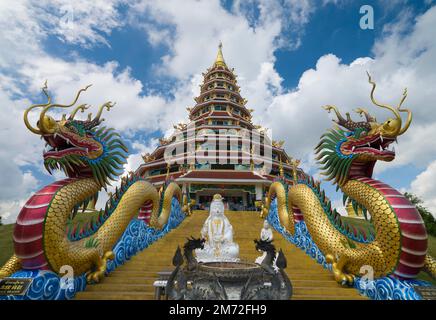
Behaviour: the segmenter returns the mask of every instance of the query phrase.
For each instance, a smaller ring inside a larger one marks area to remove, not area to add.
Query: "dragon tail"
[[[430,275],[433,279],[436,279],[436,259],[435,259],[431,256],[428,253],[425,258],[424,265],[424,271]]]
[[[21,269],[21,263],[18,257],[14,254],[0,269],[0,279],[7,277]]]

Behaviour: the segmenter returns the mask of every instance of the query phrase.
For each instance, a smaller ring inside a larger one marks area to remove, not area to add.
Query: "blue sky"
[[[412,190],[424,198],[428,207],[436,209],[435,189],[431,182],[436,175],[435,148],[426,143],[436,131],[436,121],[429,111],[436,97],[431,85],[436,79],[436,68],[431,61],[435,59],[436,43],[432,31],[436,25],[436,12],[433,1],[351,1],[347,0],[301,1],[288,0],[274,1],[255,0],[243,1],[185,1],[183,7],[174,1],[118,0],[89,2],[60,0],[55,3],[47,1],[19,0],[14,7],[0,4],[0,27],[5,31],[0,38],[0,45],[10,50],[0,52],[0,101],[10,112],[3,122],[0,138],[4,147],[0,157],[1,182],[14,181],[0,196],[0,213],[6,221],[12,221],[23,202],[31,193],[53,179],[42,170],[40,153],[43,147],[38,138],[25,131],[21,118],[25,106],[42,99],[39,89],[46,78],[55,99],[68,100],[77,89],[89,83],[94,85],[83,99],[95,106],[107,100],[117,100],[117,109],[107,115],[107,123],[122,132],[132,152],[127,169],[134,169],[140,164],[142,153],[152,151],[160,137],[171,133],[172,124],[186,120],[186,107],[193,105],[193,97],[197,94],[202,72],[213,62],[218,42],[223,40],[225,60],[238,74],[243,96],[248,98],[250,108],[255,109],[254,121],[272,130],[273,138],[286,140],[287,153],[303,160],[303,167],[314,175],[318,173],[312,150],[320,134],[331,126],[328,114],[321,110],[320,105],[334,103],[345,112],[362,105],[371,109],[365,71],[369,70],[379,82],[379,95],[393,103],[400,98],[404,85],[409,87],[409,102],[416,115],[411,131],[399,140],[398,158],[394,163],[381,165],[376,171],[376,177],[402,190]],[[374,8],[374,30],[362,30],[359,26],[360,8],[364,3]],[[333,200],[340,199],[328,184],[324,184]],[[378,110],[373,110],[382,119],[387,116]],[[16,144],[10,141],[11,136],[16,137]]]

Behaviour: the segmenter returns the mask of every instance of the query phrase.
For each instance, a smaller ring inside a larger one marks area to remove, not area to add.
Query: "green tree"
[[[2,217],[0,215],[0,226],[3,225],[2,221]]]
[[[406,192],[404,195],[412,204],[416,206],[417,209],[424,221],[426,229],[427,229],[427,233],[433,236],[436,236],[436,220],[432,214],[427,208],[423,206],[423,200],[421,199],[417,196],[415,194]]]

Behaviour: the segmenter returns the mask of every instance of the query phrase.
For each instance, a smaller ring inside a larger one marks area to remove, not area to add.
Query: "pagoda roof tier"
[[[220,183],[233,183],[237,182],[242,183],[258,183],[256,182],[268,183],[269,181],[261,175],[251,171],[245,171],[223,170],[193,170],[179,177],[176,181],[185,182],[197,182]]]
[[[226,73],[236,78],[238,76],[234,73],[234,69],[232,68],[231,70],[229,67],[225,66],[226,67],[213,65],[212,67],[207,68],[206,72],[201,74],[206,78],[208,76],[212,75],[213,73],[222,72]]]
[[[140,175],[145,176],[154,184],[161,184],[170,177],[178,181],[201,181],[227,183],[240,182],[265,181],[269,183],[276,179],[279,171],[289,177],[294,169],[288,162],[293,160],[282,147],[283,141],[271,141],[263,128],[252,123],[252,114],[253,110],[246,107],[247,101],[241,96],[234,69],[229,69],[222,54],[222,45],[220,44],[215,62],[203,75],[204,79],[200,89],[200,95],[195,98],[196,105],[188,108],[190,123],[186,124],[180,123],[173,127],[177,130],[168,138],[159,139],[160,145],[150,154],[143,155],[144,163],[136,170]],[[210,143],[214,144],[217,140],[223,138],[230,142],[230,149],[227,143],[225,150],[207,150],[207,144],[197,149],[199,144]],[[255,169],[259,168],[263,163],[272,167],[268,174],[262,171],[264,175],[250,171],[248,165],[253,169],[253,163],[258,164]],[[208,161],[212,166],[198,166],[192,171],[186,172],[188,165],[194,160],[197,165]],[[168,159],[164,158],[167,146],[169,152],[176,150],[177,154]],[[266,143],[271,144],[271,155],[260,155],[267,149]],[[168,175],[162,174],[168,169],[166,160],[170,160],[173,164]],[[251,134],[247,135],[245,131],[259,135],[262,139],[254,139]],[[234,164],[239,166],[232,167],[220,166],[218,164]],[[187,145],[193,145],[195,150],[188,150]],[[252,155],[252,146],[259,150]],[[219,130],[228,130],[223,134],[219,134]],[[219,161],[221,157],[225,157],[225,161]],[[237,149],[233,143],[238,145]],[[243,148],[239,148],[241,143]]]
[[[236,135],[232,136],[226,135],[215,135],[207,136],[205,133],[204,137],[204,139],[202,135],[189,139],[185,139],[177,141],[172,142],[169,144],[158,146],[155,150],[151,155],[156,157],[157,156],[157,152],[161,150],[163,152],[162,148],[163,149],[169,146],[175,146],[187,143],[198,142],[206,142],[202,140],[207,138],[207,141],[216,141],[220,139],[220,137],[232,138],[236,139],[237,138],[241,138],[241,141],[250,141],[252,145],[253,144],[260,147],[261,151],[263,146],[260,142],[241,137]],[[271,146],[273,154],[274,152],[282,154],[287,155],[283,148],[278,148],[274,146]],[[229,150],[232,151],[238,151],[240,152],[245,150]]]
[[[167,179],[167,174],[160,174],[162,175],[158,175],[146,177],[148,181],[149,181],[154,184],[164,183]],[[168,177],[171,179],[176,179],[185,173],[182,172],[180,171],[176,172],[172,172],[168,174]]]
[[[251,157],[251,154],[247,152],[235,151],[225,151],[232,154],[227,156],[226,159],[228,164],[243,165],[250,165],[250,161],[252,160],[256,163],[265,162],[265,157],[259,156]],[[172,157],[171,161],[177,164],[178,162],[187,164],[191,161],[195,159],[197,164],[199,160],[206,162],[212,160],[215,162],[211,164],[219,164],[218,158],[218,151],[213,155],[202,155],[190,156],[186,153],[176,157]],[[164,158],[160,158],[140,165],[137,171],[142,174],[142,171],[147,170],[158,168],[166,168],[167,164]],[[281,165],[279,160],[272,159],[271,164],[272,168],[277,168],[282,166],[284,170],[292,171],[292,166],[282,161]],[[238,160],[238,163],[231,163],[232,160]]]
[[[226,111],[215,111],[215,110],[211,112],[207,115],[207,118],[218,117],[224,117],[228,118],[232,117],[230,112]]]
[[[215,112],[208,115],[205,117],[203,117],[204,120],[213,119],[233,120],[238,121],[244,122],[247,124],[251,124],[250,122],[245,119],[232,115],[230,115],[226,112],[220,112],[222,113],[216,112]],[[196,119],[197,122],[201,120],[202,119]]]
[[[230,170],[192,170],[194,171],[182,172],[181,171],[146,177],[148,181],[155,185],[159,185],[164,183],[168,179],[174,180],[176,182],[180,182],[205,183],[203,182],[212,183],[230,184],[239,183],[257,184],[255,183],[269,184],[277,178],[276,176],[263,176],[255,172],[249,171],[237,171],[237,172]]]
[[[226,111],[214,111],[204,116],[204,119],[211,118],[222,118],[238,120],[249,122],[248,120],[244,119],[244,118]]]
[[[219,79],[214,81],[209,81],[201,86],[201,88],[200,95],[195,99],[198,99],[206,95],[210,94],[214,92],[223,92],[227,93],[232,94],[242,99],[243,99],[240,92],[240,88],[236,85],[227,80],[223,80]],[[235,90],[231,90],[227,88],[219,86],[215,86],[211,88],[207,87],[211,84],[209,83],[218,82],[226,82],[237,88]]]
[[[211,104],[230,104],[233,106],[240,108],[244,110],[249,114],[250,114],[249,110],[243,104],[237,103],[229,99],[222,98],[224,99],[212,99],[202,102],[196,104],[191,110],[191,114],[196,112],[199,108],[210,105]],[[224,90],[223,90],[220,89],[215,91],[221,91],[226,92],[228,91]]]
[[[224,183],[222,184],[231,183],[256,183],[269,184],[277,180],[279,176],[267,174],[263,175],[257,172],[249,171],[218,170],[190,170],[192,171],[184,172],[180,171],[146,177],[148,181],[156,185],[163,184],[167,179],[171,179],[177,182],[193,182]],[[293,185],[294,183],[292,179],[282,177],[281,179],[285,180],[288,184]],[[298,169],[298,174],[300,175],[305,173],[300,169]]]
[[[254,128],[254,125],[248,120],[244,118],[234,114],[229,115],[226,111],[225,114],[214,114],[212,113],[207,115],[203,115],[192,119],[198,126],[199,129],[199,125],[210,125],[207,123],[203,123],[208,119],[218,119],[233,120],[237,121],[242,122],[250,127],[250,129]],[[235,128],[233,129],[240,129],[241,127],[238,124],[234,125],[220,125],[226,128],[233,127]]]
[[[170,144],[158,146],[153,152],[150,156],[155,159],[147,162],[147,163],[151,163],[163,159],[164,153],[165,148],[171,145],[173,147],[179,145],[195,142],[206,142],[197,136],[196,138],[182,140],[173,142]],[[275,147],[276,146],[271,146],[272,154],[276,154],[284,156],[282,160],[284,161],[292,159],[287,154],[284,149]],[[251,155],[251,152],[244,150],[227,150],[227,152],[234,153]],[[207,142],[217,141],[220,137],[209,136],[207,138]],[[262,144],[258,142],[252,141],[250,142],[255,145],[260,147],[260,151],[262,151]],[[180,157],[184,157],[189,152],[180,153]],[[248,139],[241,139],[241,141],[251,141]],[[241,137],[236,136],[231,137],[234,138],[239,138]],[[215,150],[216,153],[220,150]]]
[[[221,72],[223,71],[229,74],[229,75],[237,77],[236,76],[236,74],[234,72],[234,68],[229,68],[226,64],[222,65],[217,65],[215,61],[214,63],[211,67],[207,68],[205,72],[202,73],[203,76],[205,76],[213,74],[215,72]],[[221,50],[221,55],[222,53],[222,51]],[[220,48],[218,49],[220,50]],[[221,48],[222,49],[222,46]]]
[[[235,94],[239,94],[238,88],[239,90],[240,88],[237,84],[236,80],[230,80],[224,77],[212,77],[214,78],[205,79],[205,80],[202,85],[200,85],[202,89],[212,83],[217,82],[225,82],[237,88],[236,89],[235,91],[229,90],[230,92],[234,92]],[[221,87],[215,87],[208,90],[217,89]],[[202,91],[201,95],[203,95],[205,92]]]

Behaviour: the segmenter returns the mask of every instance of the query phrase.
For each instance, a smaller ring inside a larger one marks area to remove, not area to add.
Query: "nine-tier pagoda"
[[[199,96],[194,98],[196,105],[188,109],[190,123],[174,125],[175,132],[167,139],[160,138],[160,144],[153,153],[143,155],[144,163],[137,169],[137,173],[146,178],[159,189],[169,179],[178,183],[190,199],[195,199],[198,208],[207,208],[214,194],[220,193],[228,203],[230,210],[254,210],[256,200],[260,200],[272,182],[279,178],[287,180],[291,183],[297,171],[296,167],[298,163],[288,156],[282,147],[283,142],[271,141],[263,128],[252,123],[252,110],[246,107],[247,101],[241,95],[234,69],[227,66],[222,53],[222,45],[220,44],[215,62],[205,73]]]

